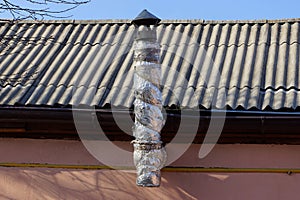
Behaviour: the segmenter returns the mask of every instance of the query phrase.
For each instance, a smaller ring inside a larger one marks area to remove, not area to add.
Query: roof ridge
[[[68,24],[105,24],[109,23],[107,24],[130,24],[132,20],[126,19],[108,19],[90,20],[76,20],[72,19],[54,20],[20,20],[4,19],[0,19],[0,22],[8,22],[23,23],[27,23],[32,24],[30,23],[45,24],[49,24],[47,23],[54,24],[58,23],[61,24],[65,23]]]
[[[245,20],[213,20],[195,19],[188,19],[182,20],[184,19],[172,20],[163,20],[159,23],[163,24],[166,23],[166,24],[170,23],[189,24],[233,24],[258,23],[277,23],[296,22],[300,22],[300,18],[287,18],[283,19],[263,19]]]
[[[243,20],[215,20],[193,19],[169,19],[163,20],[159,23],[162,24],[171,24],[169,23],[176,24],[243,24],[248,23],[252,24],[259,23],[281,23],[296,22],[300,22],[300,18],[286,18],[284,19],[265,19]],[[49,24],[47,23],[53,24],[57,23],[62,24],[64,23],[69,24],[131,24],[132,20],[128,19],[109,19],[87,20],[76,20],[72,19],[56,20],[23,20],[17,21],[19,20],[5,19],[0,19],[0,23],[6,22],[25,23],[34,23]]]

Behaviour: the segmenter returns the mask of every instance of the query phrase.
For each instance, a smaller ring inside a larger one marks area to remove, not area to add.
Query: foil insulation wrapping
[[[135,41],[134,48],[135,72],[134,79],[135,102],[134,103],[135,121],[133,129],[133,134],[136,140],[132,141],[134,148],[134,161],[137,171],[137,185],[149,187],[160,185],[160,170],[164,165],[166,161],[166,152],[161,141],[160,132],[164,125],[164,120],[162,112],[162,94],[160,90],[161,76],[161,68],[159,61],[160,46],[156,41],[156,34],[155,29],[143,26],[138,32],[138,36]]]

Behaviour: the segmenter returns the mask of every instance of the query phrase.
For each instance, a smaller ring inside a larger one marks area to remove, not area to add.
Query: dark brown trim
[[[222,133],[218,143],[244,143],[267,144],[300,144],[300,113],[252,112],[243,111],[239,112],[226,111],[226,118]],[[66,108],[24,108],[8,107],[6,108],[0,108],[0,137],[36,138],[59,139],[80,139],[77,133],[73,120],[72,109]],[[97,120],[105,132],[106,136],[111,140],[116,141],[131,141],[133,137],[123,132],[115,123],[113,115],[121,119],[128,118],[128,111],[123,110],[113,111],[99,108],[96,112]],[[162,140],[167,143],[173,139],[177,132],[181,119],[180,110],[176,111],[167,111],[167,117],[166,124],[162,131]],[[212,118],[216,119],[218,116],[212,117],[212,112],[221,112],[219,111],[204,111],[200,110],[196,111],[191,111],[184,117],[192,118],[196,116],[196,112],[200,113],[200,119],[198,131],[193,143],[202,143]],[[95,116],[91,114],[91,110],[85,109],[81,112],[87,116],[86,120],[95,120]],[[98,135],[92,128],[89,132],[92,135]],[[182,142],[189,133],[188,131],[183,135]],[[126,124],[127,128],[130,131],[132,124]],[[133,118],[133,113],[130,111],[131,118]]]

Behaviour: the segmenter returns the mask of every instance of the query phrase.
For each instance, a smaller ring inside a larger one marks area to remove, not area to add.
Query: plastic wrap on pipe
[[[160,89],[155,85],[151,82],[141,77],[141,76],[136,75],[134,76],[134,80],[135,86],[134,84],[135,91],[135,95],[136,99],[147,103],[152,104],[159,107],[161,111],[162,108],[161,106],[162,104],[162,95]]]
[[[160,46],[156,41],[156,34],[155,30],[148,27],[141,27],[138,32],[138,35],[134,44],[134,52],[135,70],[134,81],[135,99],[134,103],[135,121],[133,129],[133,134],[136,140],[132,141],[134,148],[134,161],[137,171],[137,185],[144,186],[160,186],[160,170],[164,165],[166,161],[166,152],[161,141],[160,132],[164,125],[164,120],[162,112],[162,94],[160,90],[161,76],[161,68],[159,61]]]
[[[159,89],[160,88],[161,80],[161,68],[159,64],[157,64],[146,62],[137,62],[135,66],[135,74],[134,79],[135,77],[134,83],[136,87],[139,87],[140,81],[147,81],[149,82]]]
[[[160,146],[156,149],[155,147],[151,147],[151,145],[148,145],[151,149],[147,149],[147,145],[141,145],[136,143],[134,145],[134,162],[137,169],[137,184],[143,186],[159,186],[160,184],[160,169],[164,166],[166,159],[166,154],[165,149]],[[146,150],[142,149],[145,148]]]
[[[159,60],[160,49],[160,45],[157,43],[155,43],[147,41],[141,40],[137,40],[139,41],[135,41],[134,48],[134,60],[137,61],[144,61],[149,62],[153,64],[159,64],[160,58]]]
[[[160,107],[156,106],[153,105],[140,100],[141,99],[136,99],[134,103],[134,107],[135,117],[136,121],[140,122],[142,125],[157,132],[160,132],[163,127],[164,123],[163,115],[161,111]]]
[[[133,128],[133,135],[136,139],[142,143],[146,143],[150,141],[156,141],[160,142],[161,136],[160,138],[160,133],[156,131],[141,124],[140,122],[136,121]]]

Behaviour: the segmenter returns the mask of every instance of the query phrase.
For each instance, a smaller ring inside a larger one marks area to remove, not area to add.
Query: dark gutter
[[[182,117],[192,119],[200,114],[200,119],[197,134],[193,143],[202,143],[211,121],[217,119],[219,115],[215,115],[218,113],[226,112],[226,117],[224,126],[218,143],[242,143],[265,144],[300,144],[300,112],[278,112],[235,111],[197,110],[191,110],[183,116],[179,110],[167,110],[166,118],[167,118],[165,126],[162,131],[162,140],[166,143],[170,142],[176,134]],[[69,139],[79,140],[74,122],[71,108],[45,108],[23,107],[2,107],[0,110],[0,137],[23,138]],[[128,111],[133,120],[133,111],[123,110],[112,111],[108,109],[96,109],[95,112],[99,123],[109,139],[115,141],[131,141],[133,138],[120,129],[114,119],[114,115],[121,119],[128,119]],[[95,118],[89,109],[82,109],[81,112],[88,116],[87,120]],[[133,124],[125,122],[126,129],[130,130]],[[92,128],[89,134],[98,134]],[[188,132],[183,137],[188,136]]]

